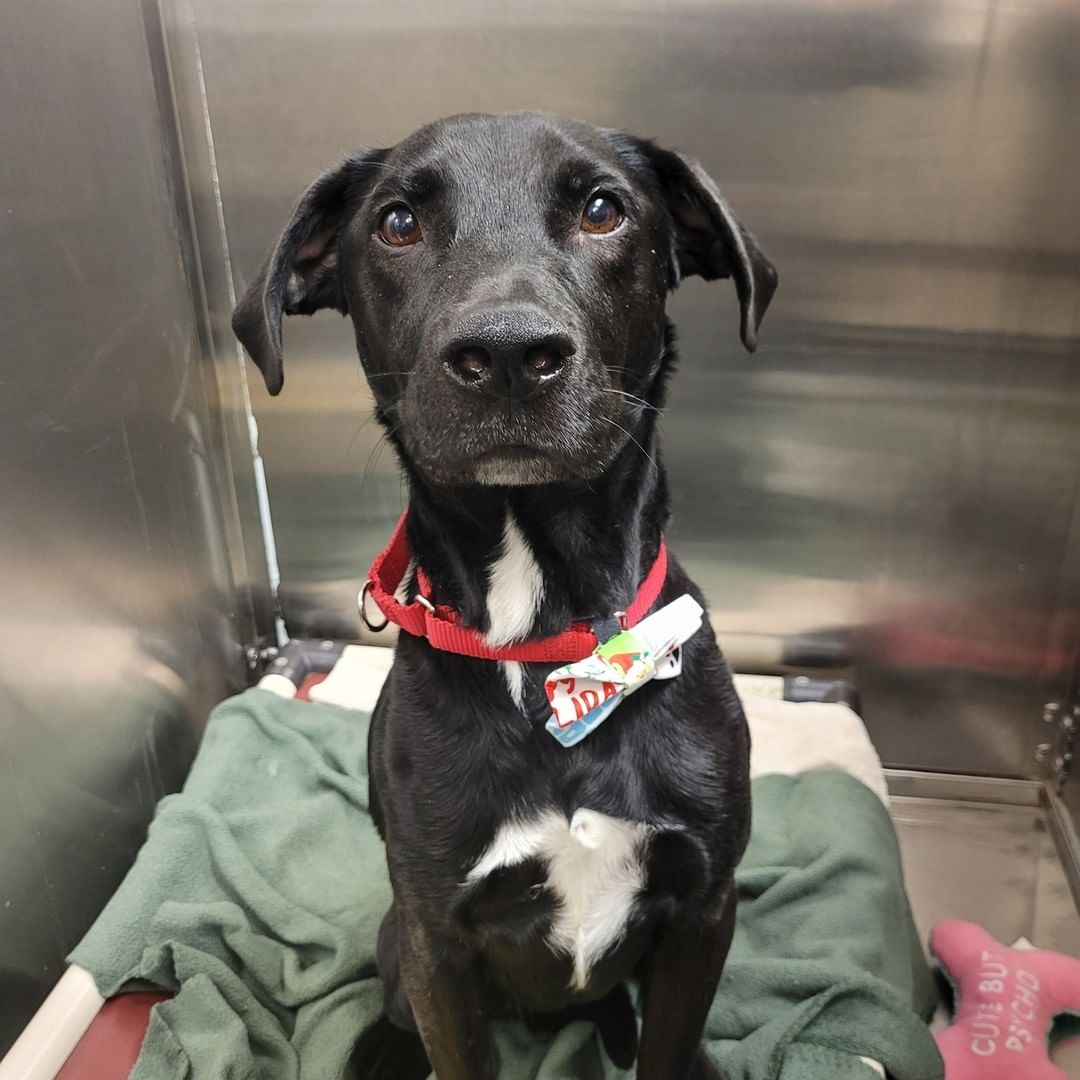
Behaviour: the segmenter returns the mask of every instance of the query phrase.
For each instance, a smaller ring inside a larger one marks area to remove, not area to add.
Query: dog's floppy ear
[[[752,353],[757,347],[757,330],[779,282],[776,270],[760,249],[752,236],[738,222],[714,181],[696,160],[658,146],[649,140],[618,133],[615,137],[616,146],[622,156],[640,169],[644,165],[654,178],[671,217],[674,232],[669,285],[674,289],[682,276],[698,275],[707,280],[731,277],[734,281],[741,309],[740,335],[746,349]]]
[[[339,166],[318,178],[301,196],[273,249],[231,315],[233,330],[262,373],[271,396],[280,393],[283,383],[282,315],[311,314],[325,307],[348,313],[338,265],[338,236],[365,194],[371,176],[386,152],[380,149],[351,155]]]

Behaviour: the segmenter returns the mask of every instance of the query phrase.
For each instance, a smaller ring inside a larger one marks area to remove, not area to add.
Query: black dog
[[[659,461],[657,419],[675,357],[665,298],[684,275],[733,279],[741,308],[741,337],[749,350],[776,285],[776,273],[698,164],[645,140],[543,115],[462,115],[426,127],[393,148],[361,152],[311,185],[233,317],[234,328],[276,395],[283,384],[282,316],[332,308],[350,316],[378,412],[410,481],[407,537],[413,558],[399,599],[453,613],[492,647],[550,638],[584,619],[606,638],[657,562],[668,512],[668,487]],[[505,1011],[555,1021],[589,1014],[599,1022],[609,1054],[647,1080],[717,1077],[700,1041],[734,927],[733,873],[748,838],[748,733],[729,672],[707,623],[682,648],[682,675],[643,686],[582,743],[565,749],[544,728],[551,713],[543,682],[555,663],[522,663],[462,655],[405,632],[373,719],[369,752],[372,810],[386,843],[395,900],[380,935],[379,964],[391,1021],[419,1033],[439,1080],[487,1080],[499,1074],[488,1019]],[[656,606],[699,592],[678,564],[671,561]],[[640,983],[643,1020],[639,1047],[625,985]]]

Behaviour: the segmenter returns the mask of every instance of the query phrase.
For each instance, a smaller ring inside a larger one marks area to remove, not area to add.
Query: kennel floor
[[[908,890],[922,939],[926,941],[931,927],[943,918],[964,918],[981,924],[1001,941],[1009,944],[1024,936],[1039,947],[1080,956],[1080,919],[1043,807],[1012,805],[893,795],[890,809],[898,832]],[[1057,1043],[1052,1058],[1074,1080],[1080,1080],[1080,1037]],[[934,1025],[947,1023],[943,1014]]]

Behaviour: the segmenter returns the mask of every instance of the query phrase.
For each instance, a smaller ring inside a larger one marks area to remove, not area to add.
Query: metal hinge
[[[253,673],[261,673],[278,655],[279,649],[274,646],[257,646],[253,645],[247,647],[243,653],[248,670]]]
[[[1051,701],[1044,704],[1042,718],[1045,724],[1055,724],[1056,730],[1052,738],[1040,743],[1036,749],[1036,761],[1047,761],[1051,762],[1052,778],[1056,788],[1060,794],[1070,773],[1074,758],[1074,745],[1077,725],[1080,720],[1080,704],[1068,707],[1057,701]]]

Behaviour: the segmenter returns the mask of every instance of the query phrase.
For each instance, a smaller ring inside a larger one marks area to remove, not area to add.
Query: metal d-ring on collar
[[[366,603],[369,595],[375,586],[373,582],[369,577],[364,583],[357,597],[357,604],[358,612],[362,621],[369,631],[377,633],[385,629],[390,622],[389,618],[384,615],[382,623],[378,625],[373,624],[367,613]],[[422,594],[418,593],[414,600],[431,613],[435,614],[435,608],[429,599]],[[376,602],[376,609],[381,611]]]
[[[389,624],[389,619],[384,615],[381,625],[375,625],[368,616],[366,606],[367,599],[375,584],[369,577],[364,583],[357,597],[357,607],[360,618],[369,631],[377,633],[385,629]],[[376,603],[377,610],[381,611]]]

